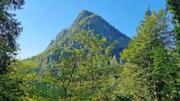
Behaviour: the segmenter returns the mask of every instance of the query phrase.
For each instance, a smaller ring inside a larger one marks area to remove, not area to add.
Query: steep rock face
[[[116,57],[117,61],[119,58],[119,54],[126,46],[127,48],[128,43],[130,40],[130,38],[125,35],[112,26],[106,21],[101,17],[93,13],[86,10],[83,10],[76,19],[73,23],[69,28],[65,29],[58,34],[55,39],[51,42],[46,50],[42,53],[37,56],[33,57],[34,60],[40,61],[39,64],[51,64],[52,61],[56,61],[60,58],[58,55],[57,50],[63,50],[65,42],[67,44],[68,42],[67,37],[73,37],[73,35],[83,30],[90,30],[94,32],[95,33],[99,34],[100,37],[104,37],[107,39],[107,43],[106,46],[108,46],[114,44],[115,46],[112,51],[113,52],[112,54]]]

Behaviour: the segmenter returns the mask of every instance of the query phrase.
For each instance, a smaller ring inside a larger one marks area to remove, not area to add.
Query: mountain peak
[[[74,22],[70,28],[74,30],[72,31],[78,32],[80,30],[90,30],[103,36],[111,36],[106,38],[109,39],[110,39],[110,40],[114,38],[123,37],[121,36],[128,38],[128,37],[124,35],[124,34],[119,31],[114,27],[110,24],[104,19],[100,16],[87,10],[82,10],[79,15]]]
[[[79,14],[75,21],[74,20],[74,24],[76,24],[90,16],[95,15],[95,14],[87,10],[82,10]]]
[[[87,10],[82,10],[80,13],[80,15],[87,16],[92,15],[90,14],[94,14],[93,13]]]
[[[77,44],[76,43],[72,43],[67,39],[70,38],[74,39],[74,34],[78,34],[83,30],[91,31],[99,36],[99,38],[106,38],[107,40],[105,47],[106,48],[112,45],[113,49],[112,50],[112,55],[114,55],[119,62],[119,54],[128,44],[130,40],[131,39],[119,31],[100,16],[87,10],[82,10],[76,19],[70,27],[62,31],[57,35],[55,40],[51,42],[47,49],[42,53],[44,55],[43,58],[41,56],[41,54],[38,56],[37,57],[36,59],[40,59],[38,57],[40,56],[42,59],[42,64],[42,65],[46,64],[50,65],[52,61],[57,61],[60,59],[59,52],[63,52],[63,51],[67,46],[72,48],[73,47],[77,46]],[[76,40],[75,38],[74,40]]]

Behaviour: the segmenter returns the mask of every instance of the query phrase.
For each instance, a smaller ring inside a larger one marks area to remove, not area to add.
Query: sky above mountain
[[[61,31],[61,30],[70,26],[82,10],[88,10],[97,14],[101,16],[102,17],[113,26],[123,33],[130,37],[131,37],[135,36],[136,30],[140,22],[143,18],[144,17],[144,13],[149,6],[152,10],[158,11],[161,8],[165,8],[165,0],[26,0],[26,4],[24,5],[24,9],[23,9],[17,13],[17,19],[21,21],[22,23],[23,28],[24,28],[19,39],[20,49],[20,55],[17,57],[22,59],[36,55],[46,49],[51,40],[52,40],[56,37],[57,33]]]

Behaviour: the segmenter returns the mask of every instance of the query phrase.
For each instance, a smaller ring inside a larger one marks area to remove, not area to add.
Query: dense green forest
[[[22,30],[21,23],[15,19],[15,14],[11,12],[21,9],[24,4],[24,0],[0,0],[0,101],[180,101],[180,47],[179,49],[180,41],[179,42],[180,34],[180,0],[166,0],[167,4],[166,9],[162,9],[158,12],[152,11],[149,8],[145,13],[144,18],[139,25],[135,37],[131,39],[121,34],[120,34],[114,38],[111,33],[120,33],[118,31],[109,25],[96,15],[86,12],[80,15],[71,28],[61,33],[60,41],[54,40],[49,46],[46,51],[34,57],[22,60],[19,60],[15,58],[18,54],[19,46],[16,39],[19,37]],[[97,25],[93,25],[94,19],[107,26],[111,29],[104,32]],[[83,28],[86,22],[97,31],[97,33],[87,28]],[[107,36],[101,33],[107,32],[111,35]],[[62,37],[65,33],[69,33],[68,36]],[[64,49],[56,48],[60,46]],[[112,43],[114,39],[116,43]],[[82,16],[87,16],[82,19]]]

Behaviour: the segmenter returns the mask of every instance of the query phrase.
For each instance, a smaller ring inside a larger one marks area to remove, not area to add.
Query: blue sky
[[[46,49],[46,48],[52,39],[53,40],[57,34],[59,32],[63,29],[69,27],[78,15],[79,14],[81,10],[88,10],[97,14],[101,16],[112,25],[120,31],[128,36],[132,37],[136,35],[136,29],[143,18],[144,17],[144,13],[149,6],[152,10],[158,11],[161,8],[165,8],[165,0],[26,0],[26,4],[22,7],[25,8],[17,12],[17,19],[21,21],[22,23],[23,28],[24,28],[18,41],[20,45],[20,49],[18,58],[23,59],[29,57],[31,57],[40,53],[44,50]]]

